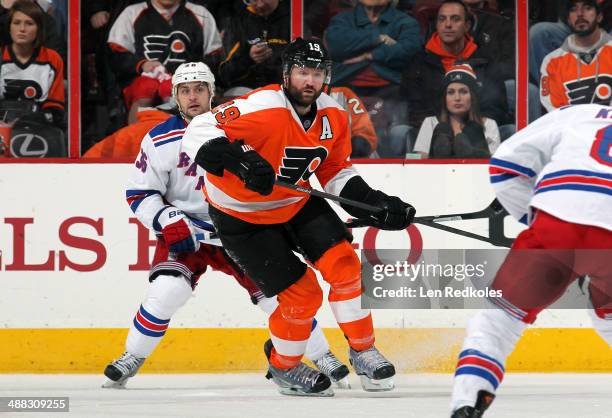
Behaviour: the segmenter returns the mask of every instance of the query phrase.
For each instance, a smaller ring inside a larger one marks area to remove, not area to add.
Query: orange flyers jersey
[[[340,105],[324,93],[316,100],[317,113],[311,127],[306,131],[280,85],[269,85],[240,98],[217,107],[211,112],[195,117],[188,126],[182,141],[182,148],[193,160],[203,144],[214,138],[227,137],[230,141],[241,140],[251,146],[274,167],[278,179],[292,184],[309,185],[308,179],[314,173],[327,192],[338,195],[348,180],[357,174],[349,160],[351,149],[347,113]],[[260,224],[283,223],[292,218],[307,201],[309,195],[278,186],[267,196],[263,196],[246,188],[239,178],[226,170],[221,178],[207,172],[204,191],[210,204],[222,211],[248,222]]]
[[[10,47],[3,47],[2,52],[2,60],[0,70],[0,99],[15,100],[32,100],[42,104],[42,108],[55,107],[64,110],[63,62],[60,56],[53,50],[43,47],[36,51],[29,61],[23,64],[16,59]]]
[[[363,138],[369,143],[373,150],[376,150],[377,144],[377,136],[373,124],[362,100],[348,87],[333,87],[330,92],[330,96],[345,108],[349,115],[350,128],[352,137],[359,136]]]
[[[612,41],[603,44],[594,56],[587,58],[591,62],[586,62],[577,53],[567,50],[567,40],[564,45],[546,56],[541,67],[540,97],[542,105],[549,111],[568,105],[593,103],[607,105],[611,104],[612,92]]]

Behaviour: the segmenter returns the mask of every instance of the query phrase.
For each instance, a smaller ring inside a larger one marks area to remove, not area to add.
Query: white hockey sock
[[[483,389],[494,394],[505,373],[504,367],[507,356],[513,351],[517,342],[527,325],[523,322],[511,316],[501,309],[490,308],[481,311],[468,322],[467,333],[456,369],[451,404],[451,412],[465,405],[474,406],[476,401],[478,392]]]
[[[305,350],[305,356],[312,361],[320,359],[329,349],[329,345],[323,332],[316,319],[313,319],[313,328]],[[278,302],[276,297],[264,297],[258,301],[257,306],[270,316],[278,306]]]
[[[126,351],[137,357],[146,358],[154,351],[167,329],[171,318],[178,309],[186,303],[192,292],[191,286],[188,280],[183,277],[160,275],[150,284],[146,297],[132,321],[126,342]]]
[[[313,321],[313,326],[311,334],[308,340],[304,355],[309,359],[313,361],[320,359],[325,354],[329,351],[329,345],[327,340],[320,326],[315,318]]]
[[[589,315],[591,318],[594,327],[597,332],[601,338],[605,340],[612,349],[612,315],[608,314],[609,318],[601,318],[597,315],[593,309],[589,309]]]
[[[269,316],[275,311],[279,304],[276,296],[272,297],[264,297],[257,302],[257,306]]]

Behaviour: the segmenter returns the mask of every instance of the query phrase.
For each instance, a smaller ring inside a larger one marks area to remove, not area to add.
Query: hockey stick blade
[[[361,202],[350,199],[345,198],[335,195],[317,190],[311,188],[306,186],[300,186],[290,183],[285,182],[281,180],[276,180],[275,185],[311,195],[314,196],[330,200],[341,203],[368,211],[373,213],[377,213],[382,211],[383,209],[379,207],[371,205]]]

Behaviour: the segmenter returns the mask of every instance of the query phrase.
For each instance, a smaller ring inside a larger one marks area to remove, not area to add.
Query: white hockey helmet
[[[179,85],[183,83],[194,82],[202,82],[207,84],[210,95],[210,101],[209,105],[212,106],[212,99],[215,93],[215,78],[212,72],[208,66],[201,62],[190,62],[182,64],[177,68],[172,77],[172,95],[178,106],[177,94]]]

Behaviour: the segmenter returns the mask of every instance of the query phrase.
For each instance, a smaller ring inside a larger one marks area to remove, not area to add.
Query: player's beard
[[[299,90],[290,84],[289,83],[288,92],[291,97],[298,105],[306,107],[314,103],[321,94],[323,90],[315,91],[312,95],[302,92],[306,89]]]

